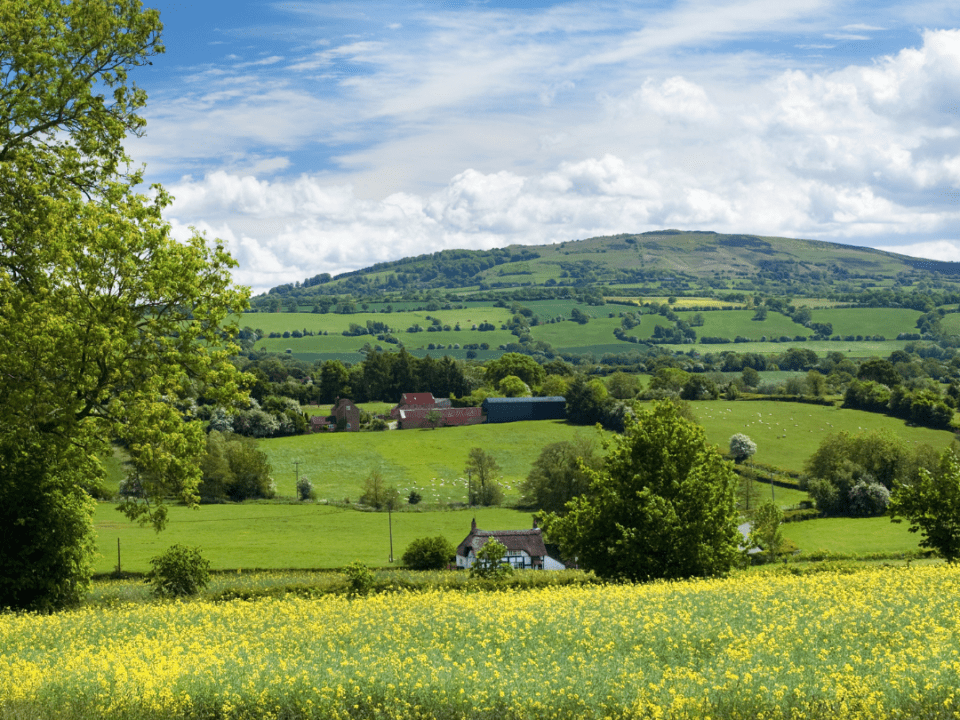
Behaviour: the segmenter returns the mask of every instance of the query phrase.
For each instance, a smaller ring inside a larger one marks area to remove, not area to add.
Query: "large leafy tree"
[[[141,8],[139,0],[4,0],[0,5],[0,413],[0,525],[19,528],[18,542],[0,547],[0,606],[49,608],[78,599],[89,578],[90,504],[77,489],[103,473],[97,458],[114,438],[127,444],[141,481],[142,495],[124,503],[128,515],[162,526],[165,518],[163,500],[173,497],[196,503],[203,429],[191,414],[197,398],[204,397],[228,407],[242,399],[242,378],[229,361],[236,329],[225,322],[246,304],[247,291],[233,286],[229,272],[234,263],[222,246],[196,234],[185,242],[175,242],[161,213],[172,199],[157,185],[148,196],[137,190],[142,172],[130,170],[122,142],[127,133],[142,133],[145,94],[127,79],[128,72],[161,52],[159,13]],[[62,531],[48,532],[51,519]]]
[[[912,482],[896,483],[888,508],[892,521],[898,523],[907,518],[910,524],[908,531],[922,534],[920,546],[936,550],[948,562],[957,562],[960,558],[960,463],[953,451],[948,449],[941,456],[939,468],[932,472],[922,467]]]
[[[715,446],[709,446],[701,427],[683,418],[674,403],[659,403],[629,422],[623,435],[614,436],[600,472],[592,472],[589,494],[572,499],[564,516],[549,515],[544,525],[551,539],[560,544],[565,557],[576,557],[580,565],[605,578],[639,580],[725,574],[737,559],[741,536],[738,530],[735,497],[736,479],[730,464]]]

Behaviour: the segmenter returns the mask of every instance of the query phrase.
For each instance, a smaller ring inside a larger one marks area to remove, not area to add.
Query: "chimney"
[[[472,531],[475,531],[477,528],[476,522],[474,517],[474,519],[472,519],[471,528]]]
[[[533,529],[538,529],[538,518],[535,514],[533,517]]]

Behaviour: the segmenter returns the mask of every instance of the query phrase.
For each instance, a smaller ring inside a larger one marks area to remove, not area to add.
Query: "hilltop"
[[[447,250],[375,265],[335,276],[323,274],[276,287],[253,300],[256,307],[269,301],[271,296],[292,297],[307,305],[322,296],[351,295],[361,297],[393,295],[433,289],[471,293],[521,287],[631,287],[636,294],[709,294],[736,290],[786,295],[861,291],[873,288],[914,287],[921,282],[933,282],[938,286],[960,283],[960,263],[930,261],[869,248],[812,240],[670,229],[643,233],[589,238],[546,245],[516,245],[490,250]]]

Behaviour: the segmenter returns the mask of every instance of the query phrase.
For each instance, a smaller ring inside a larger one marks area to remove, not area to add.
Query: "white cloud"
[[[943,261],[960,262],[960,240],[945,240],[899,245],[876,245],[875,248],[881,250],[919,258],[926,258]]]

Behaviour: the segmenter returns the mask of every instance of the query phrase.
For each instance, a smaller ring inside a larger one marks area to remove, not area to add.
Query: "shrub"
[[[165,598],[187,596],[196,594],[206,587],[209,582],[209,561],[203,558],[199,548],[173,544],[162,554],[149,560],[153,569],[148,573],[146,580],[152,587],[154,597]]]
[[[512,574],[513,568],[509,565],[501,562],[505,556],[507,551],[506,547],[495,539],[491,537],[477,552],[475,561],[470,570],[471,577],[484,579],[499,580]]]
[[[755,443],[747,436],[741,433],[732,435],[729,442],[730,454],[734,459],[738,463],[751,457],[755,454],[757,448]]]
[[[303,501],[314,499],[316,495],[312,482],[305,476],[301,476],[298,480],[296,485],[298,500]]]
[[[861,479],[855,486],[850,489],[848,507],[850,515],[857,517],[868,517],[881,515],[885,513],[890,501],[890,492],[885,486],[876,482],[869,482],[865,479]]]
[[[408,504],[412,505],[416,505],[420,503],[422,499],[421,493],[414,489],[409,492],[408,498]]]
[[[349,594],[355,596],[362,596],[368,594],[374,583],[374,575],[370,569],[360,561],[354,561],[344,568],[344,573],[347,578],[349,586]]]
[[[455,549],[443,535],[431,538],[419,538],[412,542],[402,556],[402,562],[414,570],[439,570],[445,568],[455,557]]]

